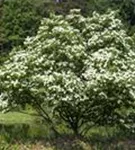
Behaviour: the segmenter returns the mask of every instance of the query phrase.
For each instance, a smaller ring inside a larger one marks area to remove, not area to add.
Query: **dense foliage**
[[[128,127],[132,127],[134,120],[134,103],[135,97],[134,93],[135,89],[135,44],[132,38],[128,36],[120,20],[116,16],[117,13],[113,11],[103,15],[94,12],[92,17],[85,17],[81,15],[79,10],[72,10],[68,16],[60,16],[52,15],[48,18],[43,19],[36,36],[28,37],[25,41],[24,45],[25,49],[20,47],[16,48],[10,53],[9,60],[5,61],[3,65],[0,69],[0,91],[1,107],[7,107],[14,106],[18,104],[24,105],[27,103],[32,105],[45,120],[53,126],[55,120],[59,118],[66,122],[69,127],[77,134],[84,134],[92,125],[114,125],[119,124]]]
[[[10,1],[5,1],[2,8],[1,8],[0,27],[0,51],[8,51],[15,46],[17,46],[23,43],[24,39],[29,35],[31,36],[35,34],[37,30],[40,23],[41,16],[38,14],[36,8],[33,3],[29,0],[8,0]]]
[[[120,13],[122,18],[126,20],[130,25],[135,25],[135,10],[134,12],[135,8],[135,0],[127,0],[129,1],[125,0],[112,0],[112,1],[114,4],[116,8],[120,9]]]

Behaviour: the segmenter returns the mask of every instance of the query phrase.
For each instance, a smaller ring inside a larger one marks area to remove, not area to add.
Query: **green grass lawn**
[[[0,124],[31,124],[35,121],[36,117],[29,114],[22,113],[18,112],[9,112],[7,113],[0,113]]]

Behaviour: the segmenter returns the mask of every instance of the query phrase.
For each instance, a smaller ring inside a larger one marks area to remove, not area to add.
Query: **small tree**
[[[109,124],[111,125],[122,122],[132,122],[131,116],[134,114],[134,105],[135,61],[134,42],[131,37],[128,36],[120,20],[116,18],[116,12],[112,12],[102,15],[100,15],[94,12],[92,17],[84,17],[81,15],[79,10],[73,10],[65,17],[52,15],[48,18],[43,19],[36,37],[28,37],[25,41],[25,48],[15,48],[10,54],[9,60],[4,63],[0,70],[0,79],[1,105],[3,104],[9,107],[18,104],[24,105],[27,103],[32,105],[37,111],[52,127],[54,129],[54,118],[60,118],[66,122],[69,127],[73,130],[75,134],[84,134],[92,125],[104,125]],[[125,113],[124,118],[122,113],[123,109]]]

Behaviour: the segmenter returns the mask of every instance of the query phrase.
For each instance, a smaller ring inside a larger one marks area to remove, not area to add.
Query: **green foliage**
[[[135,8],[135,1],[133,0],[127,0],[129,1],[125,0],[111,0],[113,4],[115,7],[115,8],[120,9],[120,15],[121,15],[123,19],[127,20],[127,22],[131,25],[135,25],[135,10],[134,12]]]
[[[27,103],[31,104],[46,121],[51,125],[54,130],[54,123],[59,118],[66,122],[69,128],[73,130],[75,134],[85,134],[90,127],[94,125],[112,125],[119,124],[125,127],[129,127],[133,125],[134,119],[134,103],[135,97],[134,92],[135,88],[135,51],[134,53],[135,44],[132,38],[128,36],[120,20],[116,16],[117,13],[113,11],[103,15],[94,12],[92,17],[85,17],[81,15],[79,10],[71,10],[70,14],[66,16],[61,16],[51,15],[50,18],[44,18],[41,23],[37,35],[32,37],[28,37],[25,41],[25,48],[18,47],[11,52],[9,58],[0,69],[0,90],[1,94],[0,98],[1,102],[1,107],[9,107],[18,104],[24,105]],[[122,114],[124,110],[125,115]]]
[[[38,14],[36,8],[31,0],[8,0],[10,1],[5,1],[2,8],[1,7],[1,12],[2,14],[0,18],[0,51],[5,50],[3,51],[10,50],[12,47],[20,45],[28,35],[32,36],[35,35],[35,34],[40,23],[41,16]]]

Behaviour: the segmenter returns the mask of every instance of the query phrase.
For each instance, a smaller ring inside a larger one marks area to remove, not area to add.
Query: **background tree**
[[[9,0],[11,1],[7,1],[3,4],[2,11],[2,15],[0,19],[0,25],[1,23],[0,30],[0,50],[9,50],[13,47],[22,44],[25,38],[29,35],[31,36],[35,34],[40,23],[41,16],[37,13],[36,9],[30,0],[22,1],[24,0]]]
[[[120,9],[120,14],[122,17],[123,18],[128,21],[129,24],[130,22],[130,25],[134,25],[135,23],[135,1],[133,0],[127,0],[129,1],[123,0],[111,0],[110,4],[113,4],[114,8]]]

